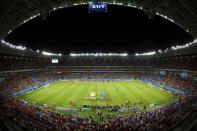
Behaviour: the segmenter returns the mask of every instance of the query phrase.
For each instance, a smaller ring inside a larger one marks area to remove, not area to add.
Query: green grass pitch
[[[133,80],[135,81],[117,81],[113,82],[81,81],[61,81],[55,82],[45,87],[17,96],[20,99],[22,99],[30,103],[47,104],[49,108],[50,107],[54,107],[76,108],[80,107],[83,105],[112,105],[110,104],[120,105],[124,103],[126,101],[128,101],[127,107],[132,107],[136,104],[133,103],[139,102],[139,101],[143,103],[142,106],[147,106],[151,104],[163,105],[176,98],[177,96],[164,90],[159,89],[151,86],[146,83]],[[89,100],[83,98],[90,96],[92,93],[95,94],[95,98],[100,98],[103,92],[107,93],[107,98],[110,98],[110,100],[99,100],[101,99],[93,100]],[[88,115],[90,111],[85,113],[81,113],[81,116],[86,116]],[[73,107],[73,102],[75,107],[74,107]]]
[[[144,106],[148,107],[151,105],[157,105],[158,108],[177,98],[177,96],[164,90],[159,89],[152,86],[146,83],[138,81],[132,80],[134,81],[122,81],[108,82],[86,81],[61,81],[55,82],[49,85],[27,93],[17,96],[17,98],[27,101],[28,103],[42,108],[47,104],[47,109],[61,114],[76,115],[79,117],[89,118],[96,122],[106,122],[110,119],[118,115],[122,115],[127,116],[133,114],[130,112],[121,113],[119,112],[110,110],[109,108],[102,108],[102,119],[96,112],[98,111],[94,108],[89,108],[86,110],[82,110],[82,105],[118,105],[122,108],[140,107],[144,107]],[[65,109],[77,109],[77,112],[63,111],[57,110],[57,107],[62,107]],[[103,100],[99,99],[102,93],[106,93],[108,100]],[[92,97],[97,99],[95,100],[86,99],[84,98],[89,97],[92,95],[96,95]],[[151,107],[141,111],[140,112],[153,109]],[[127,106],[122,104],[127,101]],[[142,103],[139,105],[135,103]]]

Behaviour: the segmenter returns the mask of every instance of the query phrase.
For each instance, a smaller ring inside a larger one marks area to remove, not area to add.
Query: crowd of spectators
[[[185,56],[174,56],[161,58],[152,60],[152,66],[160,69],[171,69],[186,70],[197,71],[197,56],[195,55],[191,55],[187,56],[187,55]]]
[[[15,124],[22,129],[37,130],[101,130],[161,130],[171,126],[185,116],[192,108],[192,102],[196,97],[196,83],[189,79],[185,80],[175,75],[164,75],[166,76],[142,73],[138,72],[124,73],[72,73],[68,72],[64,73],[38,72],[32,73],[22,74],[11,76],[5,82],[1,84],[1,92],[0,96],[2,99],[3,105],[0,109],[1,116],[6,120],[12,121]],[[63,79],[74,79],[79,79],[129,79],[140,79],[147,80],[152,82],[159,83],[163,85],[182,90],[193,90],[189,94],[179,97],[179,99],[171,103],[164,107],[154,109],[154,110],[128,116],[129,117],[118,116],[111,118],[108,122],[102,123],[97,123],[87,118],[80,118],[75,116],[69,115],[63,115],[48,111],[42,110],[17,99],[14,97],[5,94],[4,90],[12,93],[23,89],[29,86],[42,85],[49,81],[53,81]]]
[[[161,86],[167,89],[170,88],[179,90],[187,92],[191,92],[195,87],[196,86],[196,82],[194,81],[190,78],[181,78],[180,75],[170,75],[172,74],[161,76],[163,75],[144,74],[139,77],[139,79],[144,81],[149,82],[154,85],[159,86]]]
[[[163,69],[173,69],[186,70],[197,71],[197,56],[195,55],[185,55],[179,56],[159,57],[145,57],[140,58],[129,56],[125,58],[119,57],[121,58],[113,57],[106,57],[99,58],[95,57],[85,58],[73,58],[71,57],[59,58],[59,63],[57,64],[52,64],[51,59],[49,58],[34,58],[18,56],[8,56],[0,55],[0,71],[14,71],[18,70],[35,69],[43,69],[52,66],[59,66],[59,68],[65,67],[80,66],[90,66],[91,68],[94,66],[98,66],[95,68],[99,68],[103,69],[99,66],[110,66],[115,67],[113,66],[118,66],[122,69],[121,70],[127,69],[131,67],[135,69],[137,67],[147,67],[147,69],[149,69],[148,67]],[[124,68],[120,67],[121,66],[125,66]]]
[[[134,130],[152,130],[165,129],[171,126],[178,121],[188,113],[191,109],[191,102],[189,97],[185,97],[178,100],[172,103],[165,107],[156,109],[149,112],[142,113],[134,115],[127,117],[123,117],[119,116],[112,119],[108,122],[99,124],[92,121],[88,119],[80,118],[75,117],[66,115],[62,115],[51,112],[47,112],[41,111],[37,109],[19,101],[12,99],[9,100],[9,103],[1,109],[1,114],[8,119],[18,123],[21,128],[32,130],[74,130],[78,129],[83,130],[127,130],[125,129]]]

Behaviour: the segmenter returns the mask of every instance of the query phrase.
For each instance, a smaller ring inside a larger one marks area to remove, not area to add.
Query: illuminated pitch
[[[30,104],[38,106],[42,106],[50,108],[55,109],[63,109],[59,112],[63,113],[67,113],[69,109],[70,110],[77,110],[78,115],[82,117],[90,117],[90,115],[95,113],[96,109],[92,109],[95,107],[104,107],[103,110],[104,117],[106,113],[106,120],[108,115],[113,115],[118,113],[123,113],[125,110],[120,109],[117,113],[112,111],[106,106],[114,107],[118,106],[120,108],[125,108],[130,111],[144,111],[144,106],[148,110],[164,105],[173,100],[178,97],[177,96],[164,90],[159,89],[143,82],[135,81],[121,81],[109,82],[87,81],[60,81],[51,84],[43,88],[38,89],[16,97],[26,101]],[[97,119],[97,117],[94,118]]]

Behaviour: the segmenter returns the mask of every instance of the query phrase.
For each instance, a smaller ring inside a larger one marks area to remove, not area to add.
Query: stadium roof
[[[0,38],[4,38],[10,32],[28,20],[39,15],[43,15],[43,18],[46,14],[46,13],[58,8],[62,7],[62,8],[79,4],[85,4],[90,1],[86,0],[1,0],[0,3]],[[142,0],[103,0],[109,3],[130,6],[145,10],[147,10],[152,14],[159,14],[163,16],[164,17],[168,18],[176,23],[186,30],[196,38],[197,38],[197,7],[196,9],[197,1],[195,0]]]
[[[63,8],[76,5],[86,4],[91,1],[87,0],[1,0],[0,3],[0,39],[2,39],[12,32],[13,30],[29,20],[30,20],[38,16],[40,16],[44,18],[48,15],[50,11],[56,10],[60,8]],[[197,1],[195,0],[140,0],[103,0],[102,2],[104,1],[110,4],[122,5],[129,6],[140,9],[145,11],[151,16],[156,14],[161,16],[175,23],[187,31],[196,39],[197,37],[197,7],[196,9]],[[191,49],[186,51],[187,52],[186,54],[192,53],[196,53],[197,49],[197,46],[191,48],[194,50],[192,52]]]

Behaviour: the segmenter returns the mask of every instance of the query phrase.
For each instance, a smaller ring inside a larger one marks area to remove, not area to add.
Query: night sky
[[[87,4],[82,6],[78,6],[61,9],[51,13],[46,19],[41,18],[43,17],[38,17],[32,20],[21,26],[11,33],[5,40],[9,42],[17,45],[21,44],[25,46],[34,50],[38,50],[37,49],[46,51],[66,54],[72,52],[78,53],[93,52],[119,52],[117,53],[127,52],[131,54],[138,52],[144,52],[152,50],[161,49],[165,49],[173,45],[180,44],[184,44],[193,41],[193,37],[181,28],[167,20],[158,16],[153,19],[149,19],[148,15],[143,11],[128,7],[108,5],[108,13],[88,13],[88,8]]]

